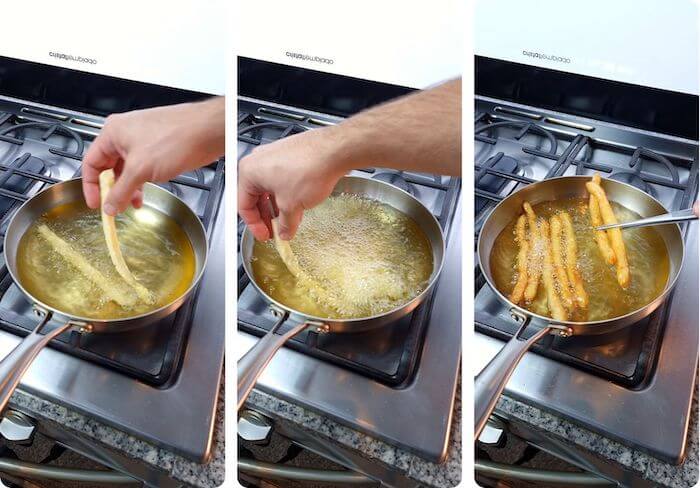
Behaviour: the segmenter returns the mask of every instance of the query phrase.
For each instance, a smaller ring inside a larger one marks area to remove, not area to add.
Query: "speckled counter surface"
[[[554,435],[561,440],[568,442],[640,474],[646,479],[664,486],[678,488],[694,486],[698,480],[698,456],[699,452],[698,435],[698,398],[696,393],[690,420],[686,460],[681,466],[671,465],[598,434],[585,429],[552,414],[502,395],[497,406],[497,410]]]
[[[174,479],[198,488],[210,488],[220,486],[224,480],[224,391],[222,378],[222,386],[219,393],[214,434],[213,452],[210,462],[206,464],[197,464],[178,455],[138,439],[133,436],[101,423],[94,419],[20,390],[15,391],[10,401],[10,406],[27,413],[39,421],[50,421],[75,434],[83,436],[92,441],[98,441],[101,445],[111,448],[132,459],[158,469]]]
[[[456,486],[461,481],[461,463],[462,458],[461,433],[462,410],[459,392],[456,399],[447,457],[444,463],[436,464],[365,434],[347,427],[319,414],[265,393],[254,390],[248,399],[247,404],[272,418],[282,419],[292,423],[296,426],[334,443],[341,447],[351,450],[375,462],[385,464],[391,469],[426,486],[444,488]]]

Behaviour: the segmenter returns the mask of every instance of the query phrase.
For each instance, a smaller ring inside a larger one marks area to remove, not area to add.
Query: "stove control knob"
[[[273,429],[271,420],[256,411],[250,410],[244,410],[239,414],[238,425],[238,436],[242,439],[257,444],[265,445],[269,442]]]
[[[503,421],[497,417],[491,415],[488,420],[486,425],[480,435],[478,440],[481,444],[496,447],[500,447],[504,444],[506,427]]]
[[[13,410],[8,410],[5,414],[0,422],[0,433],[6,440],[26,443],[30,443],[35,429],[35,421],[28,416],[20,412]]]

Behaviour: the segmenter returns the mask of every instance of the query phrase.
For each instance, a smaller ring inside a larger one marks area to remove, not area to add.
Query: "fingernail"
[[[285,230],[280,230],[279,235],[282,240],[289,240],[289,232]]]
[[[103,207],[103,211],[108,215],[112,216],[116,216],[117,212],[116,208],[113,204],[109,203],[105,203]]]

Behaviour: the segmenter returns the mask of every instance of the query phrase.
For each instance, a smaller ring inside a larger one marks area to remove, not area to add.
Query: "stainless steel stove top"
[[[594,339],[572,338],[565,340],[548,337],[525,356],[508,383],[505,394],[567,418],[619,441],[670,462],[678,462],[684,457],[688,421],[698,362],[698,225],[685,226],[686,260],[675,291],[666,306],[635,326],[614,336]],[[477,97],[475,108],[476,233],[497,201],[520,186],[552,176],[600,173],[637,185],[658,199],[669,209],[688,207],[698,196],[698,146],[696,142],[481,97]],[[485,366],[517,328],[502,305],[477,273],[475,304],[475,374]]]
[[[461,199],[459,195],[459,180],[443,176],[403,173],[381,169],[368,169],[351,173],[365,177],[377,177],[408,189],[436,215],[447,234],[445,265],[430,304],[397,324],[395,336],[382,337],[383,347],[372,347],[373,342],[350,337],[337,337],[332,344],[302,340],[280,350],[260,378],[256,388],[323,414],[333,419],[433,461],[441,460],[446,452],[461,352]],[[239,97],[239,159],[260,143],[265,143],[301,131],[339,122],[339,118]],[[241,356],[253,345],[272,318],[263,300],[239,272],[238,331],[236,339]],[[250,124],[258,124],[259,129],[251,130]]]
[[[223,160],[213,165],[162,185],[184,200],[202,218],[211,238],[209,263],[196,296],[188,305],[163,321],[135,334],[116,335],[105,340],[101,337],[62,336],[41,352],[22,380],[19,388],[75,410],[198,462],[207,459],[211,446],[215,409],[224,355],[223,270],[224,214],[218,211],[223,191]],[[22,202],[48,184],[78,176],[81,158],[102,126],[103,120],[97,117],[0,97],[0,196],[0,234],[5,229],[10,217]],[[35,323],[30,305],[2,269],[0,284],[0,354],[7,354]]]

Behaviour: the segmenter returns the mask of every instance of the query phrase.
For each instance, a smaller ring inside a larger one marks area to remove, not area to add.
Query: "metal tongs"
[[[656,216],[628,222],[622,222],[614,224],[603,225],[595,228],[597,230],[604,230],[616,228],[622,229],[669,224],[686,221],[697,220],[698,216],[695,208],[688,208]]]

